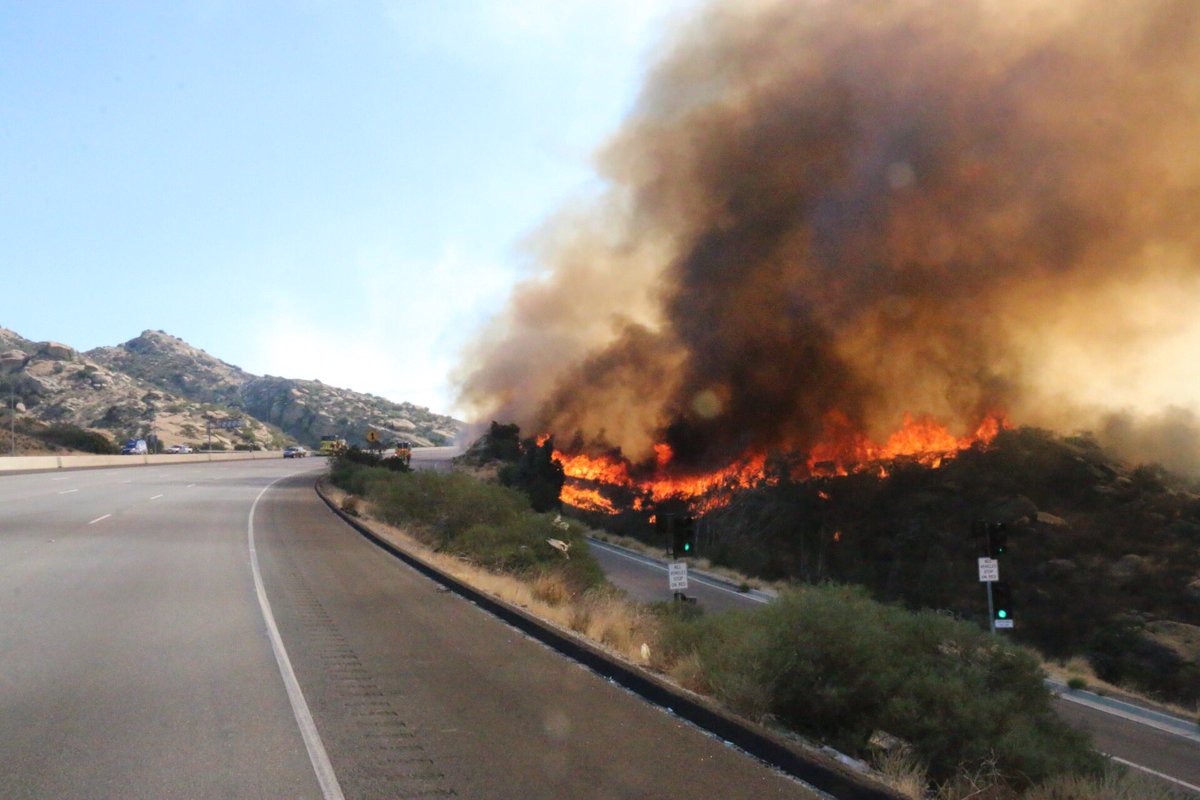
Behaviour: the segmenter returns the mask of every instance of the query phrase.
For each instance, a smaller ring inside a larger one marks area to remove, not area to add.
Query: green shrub
[[[527,499],[515,490],[482,482],[461,473],[440,474],[430,471],[415,471],[385,480],[376,480],[368,486],[368,496],[377,503],[382,518],[391,523],[415,526],[424,532],[430,544],[440,548],[474,525],[507,525],[529,510]]]
[[[380,453],[366,450],[354,446],[345,450],[338,456],[338,460],[346,461],[364,466],[385,468],[390,471],[405,472],[410,470],[409,465],[399,458],[384,458]]]
[[[331,466],[330,481],[351,494],[371,499],[383,521],[403,526],[431,547],[460,556],[486,568],[531,578],[544,573],[554,573],[573,595],[606,583],[603,572],[589,551],[581,529],[556,517],[531,511],[527,496],[518,490],[480,481],[461,473],[438,473],[430,471],[394,472],[363,459],[337,458]],[[547,542],[553,538],[567,543],[567,555]]]
[[[119,449],[110,439],[102,434],[87,430],[68,423],[54,423],[39,435],[46,443],[66,448],[91,453],[108,455],[118,453]]]
[[[550,515],[525,513],[502,524],[474,524],[449,540],[444,549],[490,569],[528,577],[541,573],[551,572],[562,578],[572,595],[606,583],[603,572],[588,551],[586,541],[558,527]],[[550,539],[562,540],[569,547],[566,554],[549,544]]]
[[[560,496],[565,480],[564,468],[560,462],[554,458],[554,448],[551,439],[539,444],[536,439],[530,438],[521,442],[520,455],[515,464],[504,464],[497,475],[502,484],[521,490],[529,499],[531,507],[538,512],[549,512],[561,508]]]
[[[674,659],[696,654],[708,689],[730,708],[758,719],[772,719],[801,734],[812,735],[848,752],[864,753],[871,732],[880,728],[910,743],[935,780],[945,780],[962,768],[977,769],[994,760],[1002,775],[1015,784],[1037,782],[1058,774],[1087,772],[1100,767],[1084,736],[1071,730],[1054,715],[1037,660],[1029,652],[936,613],[915,614],[872,601],[857,588],[823,586],[784,593],[776,602],[755,611],[689,620],[675,619],[664,625],[664,645]]]

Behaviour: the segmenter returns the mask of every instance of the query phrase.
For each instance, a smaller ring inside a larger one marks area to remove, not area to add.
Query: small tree
[[[540,444],[533,438],[529,438],[520,443],[520,455],[515,465],[508,465],[501,469],[499,477],[504,484],[520,490],[527,495],[534,511],[541,513],[559,509],[561,505],[560,494],[565,481],[565,475],[562,463],[555,459],[552,440],[548,439]]]
[[[492,420],[488,433],[485,435],[484,454],[486,458],[507,462],[516,462],[520,459],[522,451],[519,426],[515,423],[501,424]]]

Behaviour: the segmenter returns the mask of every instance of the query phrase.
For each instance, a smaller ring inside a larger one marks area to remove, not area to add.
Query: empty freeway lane
[[[0,792],[4,798],[259,798],[480,797],[812,797],[803,786],[582,669],[415,573],[347,528],[311,491],[318,460],[256,461],[16,475],[0,478]]]

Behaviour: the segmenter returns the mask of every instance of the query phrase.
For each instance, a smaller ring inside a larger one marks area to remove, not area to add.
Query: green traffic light
[[[997,612],[997,617],[1001,619],[1003,619],[1007,618],[1007,611],[1002,609]]]

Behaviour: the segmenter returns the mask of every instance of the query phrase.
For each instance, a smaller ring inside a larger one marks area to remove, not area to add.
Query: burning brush
[[[767,470],[768,457],[763,453],[744,456],[728,467],[701,473],[674,472],[671,448],[665,444],[656,445],[654,461],[635,465],[616,452],[592,456],[554,451],[568,480],[562,491],[562,502],[583,510],[606,513],[651,508],[667,501],[683,501],[691,511],[700,514],[726,504],[734,492],[779,479],[780,472]],[[827,438],[800,459],[779,459],[780,463],[791,462],[787,475],[791,481],[876,470],[880,477],[887,477],[889,464],[901,458],[935,469],[967,448],[988,445],[1008,424],[1002,414],[988,415],[971,435],[956,437],[932,419],[905,416],[903,426],[879,445],[855,430],[841,414],[830,414],[826,421]]]

